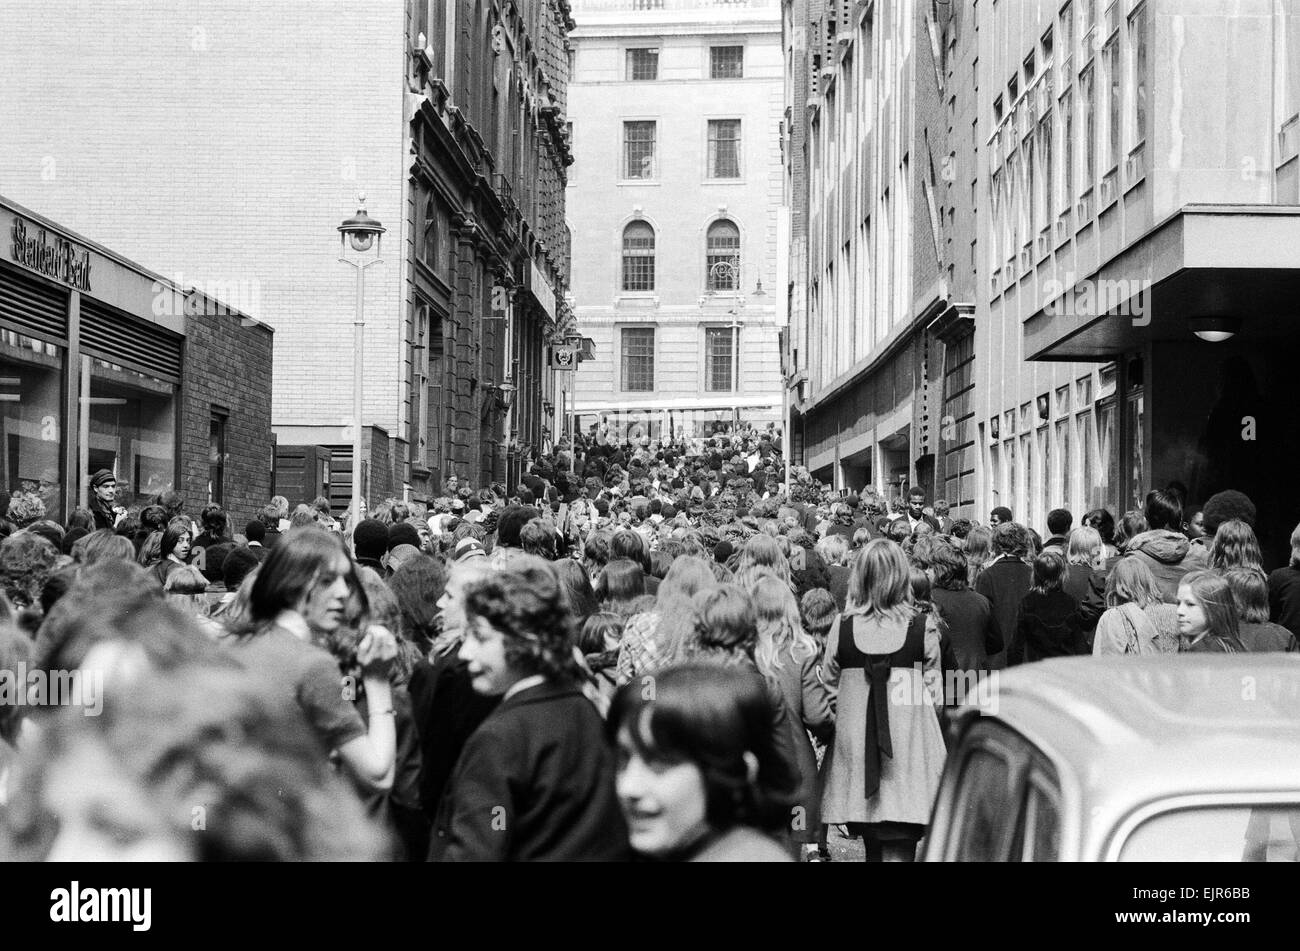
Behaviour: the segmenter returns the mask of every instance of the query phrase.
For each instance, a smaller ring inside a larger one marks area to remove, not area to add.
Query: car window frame
[[[1038,780],[1055,804],[1058,818],[1058,826],[1063,828],[1060,784],[1055,767],[1039,747],[1022,734],[1001,721],[986,720],[975,723],[963,736],[960,745],[948,820],[941,855],[942,861],[958,861],[957,855],[967,827],[963,777],[973,756],[979,752],[1001,757],[1008,765],[1008,807],[1015,812],[1006,826],[996,856],[984,861],[1014,862],[1023,861],[1028,787],[1031,781]]]
[[[1049,772],[1051,765],[1036,761],[1030,768],[1024,786],[1020,812],[1021,840],[1020,858],[1016,861],[1027,862],[1050,861],[1061,862],[1062,831],[1064,826],[1061,791],[1053,770]],[[1037,837],[1040,813],[1036,801],[1030,813],[1031,795],[1035,790],[1039,793],[1039,801],[1050,803],[1056,817],[1056,854],[1049,859],[1035,858],[1032,854]]]
[[[1133,809],[1116,823],[1106,838],[1101,853],[1102,861],[1120,863],[1124,847],[1138,829],[1150,822],[1168,814],[1192,809],[1234,807],[1300,807],[1300,791],[1228,792],[1190,794],[1164,797]]]

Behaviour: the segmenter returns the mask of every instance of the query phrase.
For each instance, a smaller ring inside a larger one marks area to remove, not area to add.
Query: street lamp
[[[717,288],[725,283],[725,287],[735,291],[735,304],[728,313],[732,318],[731,324],[732,334],[732,380],[734,397],[739,400],[739,334],[742,323],[741,313],[745,305],[745,298],[740,292],[740,274],[738,262],[725,259],[716,262],[708,267],[708,277],[706,293],[698,300],[702,308],[707,299],[715,294]],[[734,429],[739,429],[739,405],[734,408]],[[764,296],[760,278],[755,291],[756,296]]]
[[[356,268],[356,306],[354,324],[353,422],[352,483],[350,530],[360,521],[361,505],[362,405],[364,305],[364,273],[366,268],[381,262],[380,255],[382,236],[386,229],[377,220],[371,219],[365,210],[365,194],[358,195],[359,207],[355,215],[345,220],[337,229],[340,235],[340,261]],[[353,253],[348,255],[349,247]]]

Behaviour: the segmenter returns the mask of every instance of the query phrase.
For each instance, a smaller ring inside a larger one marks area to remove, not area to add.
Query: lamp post
[[[360,520],[362,501],[361,479],[362,467],[362,408],[364,301],[364,273],[366,268],[381,262],[380,251],[382,236],[386,229],[376,220],[370,218],[365,210],[365,195],[361,194],[357,197],[360,205],[355,215],[345,220],[337,229],[340,235],[340,261],[356,268],[356,306],[354,322],[353,431],[351,514],[349,529],[353,529]],[[349,256],[349,247],[354,254]]]
[[[727,312],[731,316],[732,344],[732,389],[735,399],[739,400],[739,333],[743,322],[742,315],[745,304],[745,298],[740,292],[740,270],[737,261],[724,259],[709,266],[707,288],[704,295],[698,301],[702,308],[706,301],[716,294],[718,286],[725,280],[726,288],[735,292],[735,305]],[[739,405],[733,407],[734,416],[733,431],[739,430]],[[760,279],[755,291],[756,297],[764,294]]]

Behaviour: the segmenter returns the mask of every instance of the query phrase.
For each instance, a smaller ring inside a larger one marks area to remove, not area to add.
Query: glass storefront
[[[63,503],[62,418],[64,351],[61,347],[5,329],[0,329],[0,425],[4,429],[0,445],[0,468],[3,472],[3,487],[11,493],[25,492],[37,494],[44,503],[47,517],[60,521],[64,519]]]
[[[174,488],[176,435],[175,416],[176,388],[173,384],[87,355],[82,360],[90,366],[89,442],[86,450],[87,473],[109,468],[118,480],[118,503],[125,506],[146,504],[151,497]]]

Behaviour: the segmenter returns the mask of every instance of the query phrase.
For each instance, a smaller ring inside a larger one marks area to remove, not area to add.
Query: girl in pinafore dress
[[[942,701],[939,631],[934,616],[919,612],[912,603],[908,562],[901,548],[889,539],[874,539],[859,553],[851,572],[847,611],[836,620],[829,634],[824,671],[828,685],[839,685],[835,735],[822,801],[823,822],[844,825],[863,837],[868,861],[912,861],[929,819],[946,753],[937,710]]]

